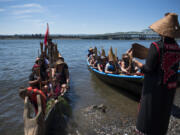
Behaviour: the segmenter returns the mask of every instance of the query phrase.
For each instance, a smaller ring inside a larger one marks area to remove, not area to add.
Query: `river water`
[[[58,44],[58,48],[67,63],[69,67],[71,84],[70,85],[71,89],[69,95],[73,111],[73,120],[76,124],[76,128],[78,129],[78,127],[88,134],[88,126],[82,126],[83,122],[79,114],[79,110],[93,104],[97,105],[101,104],[105,104],[111,112],[111,117],[117,118],[122,117],[127,117],[134,120],[136,119],[138,102],[138,98],[137,98],[121,89],[118,89],[110,86],[98,79],[92,74],[88,70],[86,60],[87,51],[89,47],[97,46],[98,49],[104,48],[107,52],[110,47],[117,48],[119,57],[128,49],[130,48],[132,43],[137,42],[144,45],[148,47],[152,41],[114,40],[54,40],[54,42]],[[18,93],[18,89],[22,86],[26,87],[28,83],[28,77],[31,72],[31,69],[38,54],[39,44],[41,40],[0,40],[0,135],[23,135],[23,111],[24,105],[22,99],[19,98]],[[176,96],[176,103],[180,105],[180,92],[178,89]]]

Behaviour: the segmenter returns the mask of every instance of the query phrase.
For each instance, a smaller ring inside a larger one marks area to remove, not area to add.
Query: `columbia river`
[[[68,124],[67,131],[72,134],[78,134],[77,132],[83,135],[86,134],[94,134],[94,129],[92,125],[84,120],[81,116],[81,110],[89,106],[103,104],[107,106],[109,117],[105,122],[116,121],[114,124],[116,127],[127,126],[119,123],[117,121],[128,122],[127,127],[135,124],[137,114],[138,98],[128,93],[122,89],[115,88],[106,84],[97,78],[92,74],[88,70],[86,61],[86,57],[88,48],[96,46],[99,50],[103,47],[107,53],[111,45],[113,49],[117,48],[118,55],[119,57],[130,48],[132,43],[137,42],[148,47],[152,41],[114,40],[54,40],[54,42],[58,44],[58,48],[60,52],[65,59],[69,67],[70,75],[70,90],[69,94],[70,102],[73,111],[73,115],[70,119]],[[19,98],[18,93],[19,87],[24,86],[24,87],[28,86],[28,78],[35,60],[38,54],[39,44],[41,40],[0,40],[0,135],[23,135],[23,111],[24,105],[23,100]],[[177,89],[175,101],[176,110],[175,115],[176,113],[175,119],[180,120],[180,89]]]

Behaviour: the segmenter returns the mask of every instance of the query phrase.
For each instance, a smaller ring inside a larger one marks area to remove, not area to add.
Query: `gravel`
[[[105,107],[107,106],[100,104],[102,105],[94,105],[84,108],[80,111],[81,113],[81,117],[83,117],[84,128],[85,127],[87,127],[86,131],[90,131],[91,132],[81,133],[80,131],[76,131],[77,134],[80,135],[85,135],[83,134],[92,135],[90,134],[97,135],[136,135],[135,128],[136,119],[135,118],[130,116],[126,116],[122,114],[119,114],[114,117],[114,112],[109,109],[111,108]],[[172,110],[172,114],[170,118],[169,128],[167,134],[168,135],[180,135],[180,114],[179,116],[180,111],[175,110],[175,114]],[[179,110],[180,106],[175,105],[175,108],[178,108]]]

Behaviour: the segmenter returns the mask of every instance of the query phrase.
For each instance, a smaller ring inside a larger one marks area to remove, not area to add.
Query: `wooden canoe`
[[[120,87],[118,88],[124,89],[136,95],[140,95],[141,93],[144,77],[144,76],[125,75],[109,74],[102,72],[98,71],[100,70],[95,69],[91,66],[90,65],[88,61],[87,59],[87,61],[88,69],[96,76],[101,80],[113,86]],[[180,84],[180,70],[178,70],[178,84],[179,84]],[[180,85],[179,85],[177,86],[180,86]]]
[[[67,119],[71,114],[71,108],[68,102],[67,103],[67,99],[66,95],[69,90],[69,86],[65,92],[54,99],[54,97],[48,97],[48,99],[46,102],[46,107],[45,112],[43,111],[44,107],[42,103],[43,101],[39,93],[36,93],[37,102],[38,110],[34,117],[30,116],[31,111],[30,106],[31,103],[30,100],[31,99],[29,94],[25,93],[28,90],[25,88],[20,88],[20,94],[19,92],[20,97],[24,99],[24,112],[23,116],[24,120],[24,134],[27,135],[50,135],[59,134],[57,133],[65,134],[66,124]],[[52,43],[51,44],[53,45],[46,46],[45,47],[45,51],[43,51],[43,43],[40,43],[41,49],[41,56],[38,53],[38,57],[40,57],[45,55],[46,56],[50,55],[49,60],[50,62],[49,67],[51,67],[51,64],[56,62],[59,61],[63,61],[65,64],[63,56],[59,56],[60,54],[57,49],[57,45]],[[52,80],[52,73],[51,71],[50,76],[51,76],[49,80]],[[40,84],[40,89],[42,88],[42,84]],[[50,71],[54,70],[53,69],[52,67]],[[46,54],[47,52],[47,48],[48,50],[48,54]],[[41,93],[43,93],[42,90]],[[40,71],[39,74],[40,76]],[[25,96],[24,98],[22,97]]]

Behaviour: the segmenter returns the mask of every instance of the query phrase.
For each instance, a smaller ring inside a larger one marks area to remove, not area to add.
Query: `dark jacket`
[[[145,65],[143,66],[142,70],[144,73],[144,80],[140,106],[139,112],[136,125],[137,128],[140,132],[145,133],[149,135],[165,135],[167,131],[168,127],[171,110],[176,89],[177,79],[178,73],[178,69],[180,58],[180,53],[178,48],[179,48],[175,41],[167,39],[163,42],[162,40],[151,44],[146,61]],[[171,49],[168,47],[172,47]]]

